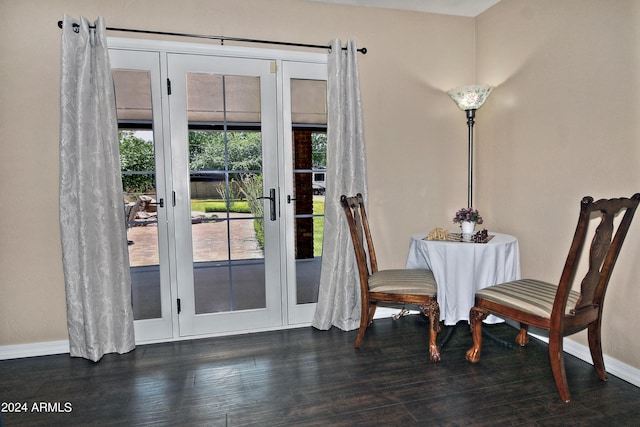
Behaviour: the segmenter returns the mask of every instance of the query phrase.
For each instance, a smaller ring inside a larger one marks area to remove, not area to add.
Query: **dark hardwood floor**
[[[27,404],[26,413],[2,412],[4,426],[67,426],[80,425],[147,426],[384,426],[430,425],[439,426],[564,425],[597,426],[640,425],[640,389],[611,375],[606,383],[599,381],[591,365],[567,355],[566,361],[572,401],[566,404],[561,401],[554,386],[545,344],[533,339],[528,348],[504,348],[485,339],[482,360],[476,366],[465,361],[464,353],[472,344],[467,327],[459,327],[443,351],[441,363],[430,363],[427,358],[427,333],[425,320],[420,315],[411,315],[398,320],[378,319],[368,332],[359,351],[352,348],[356,332],[320,331],[310,328],[140,346],[127,355],[107,355],[98,363],[60,355],[0,361],[0,400],[6,410],[9,403]],[[512,341],[517,331],[504,324],[487,327],[495,336]]]

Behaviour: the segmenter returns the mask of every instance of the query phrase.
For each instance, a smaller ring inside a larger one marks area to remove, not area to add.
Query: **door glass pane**
[[[117,112],[119,125],[120,161],[124,196],[123,205],[127,234],[134,320],[161,318],[161,295],[158,242],[155,152],[153,133],[150,76],[148,71],[122,70],[113,69],[113,74],[115,83]]]
[[[190,73],[187,77],[187,113],[189,120],[189,155],[191,210],[191,226],[193,246],[195,313],[200,314],[266,308],[263,219],[262,183],[262,144],[260,128],[260,81],[258,77],[228,76],[214,74]]]
[[[291,107],[292,113],[294,189],[295,193],[294,216],[295,220],[294,229],[296,272],[296,304],[316,303],[318,294],[322,253],[322,239],[324,224],[324,215],[326,164],[326,81],[316,80],[291,79]]]

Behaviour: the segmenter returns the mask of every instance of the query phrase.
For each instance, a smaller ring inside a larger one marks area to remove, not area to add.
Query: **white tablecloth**
[[[440,308],[440,316],[446,325],[453,325],[462,320],[469,321],[469,311],[473,307],[476,290],[499,283],[520,279],[520,262],[518,241],[514,236],[497,233],[488,233],[495,236],[487,243],[470,243],[428,240],[423,240],[427,234],[426,232],[412,236],[406,265],[408,269],[425,268],[432,270],[438,286],[437,298]],[[503,320],[490,315],[485,321],[489,323],[495,323]]]

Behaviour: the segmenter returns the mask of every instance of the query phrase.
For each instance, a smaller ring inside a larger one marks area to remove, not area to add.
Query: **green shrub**
[[[264,205],[262,199],[261,199],[263,191],[262,178],[262,174],[245,174],[239,183],[239,190],[244,196],[251,212],[256,218],[254,221],[254,227],[256,231],[256,236],[258,240],[260,248],[264,250]]]

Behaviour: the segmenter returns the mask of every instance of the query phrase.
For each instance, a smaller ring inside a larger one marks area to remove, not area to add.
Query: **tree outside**
[[[326,168],[327,142],[327,134],[325,133],[314,132],[312,135],[312,167],[315,169],[322,169]]]
[[[128,194],[142,194],[150,192],[155,189],[155,179],[154,146],[152,141],[148,141],[139,137],[132,131],[119,131],[120,164],[122,172],[122,182],[124,192]]]
[[[261,134],[257,132],[221,132],[189,131],[189,162],[191,171],[223,171],[227,170],[260,172],[262,168],[262,147]]]
[[[240,182],[246,173],[257,174],[261,173],[262,165],[262,144],[260,132],[237,131],[229,132],[189,131],[189,163],[191,171],[239,171],[235,176],[229,177]],[[134,131],[120,131],[120,162],[123,175],[123,189],[126,193],[135,194],[141,194],[151,191],[155,188],[155,182],[154,147],[153,142],[138,137]],[[312,161],[314,169],[322,169],[326,167],[326,152],[327,138],[326,133],[317,132],[312,134]]]

